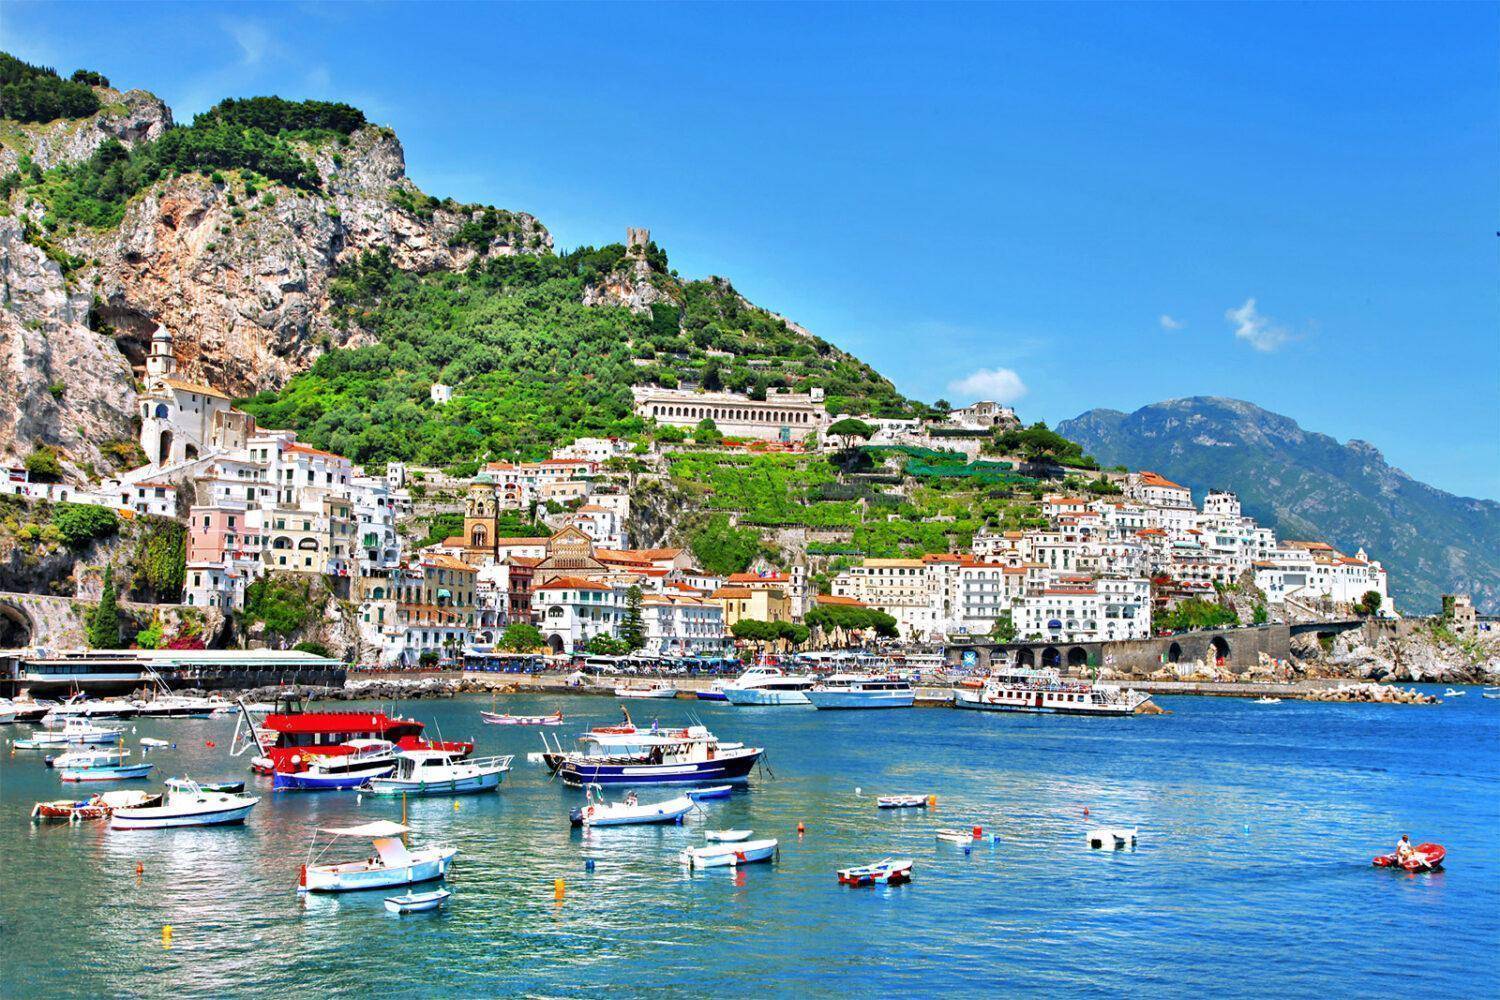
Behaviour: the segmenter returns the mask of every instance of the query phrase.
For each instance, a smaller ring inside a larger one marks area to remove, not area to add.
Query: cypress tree
[[[620,630],[620,638],[630,651],[643,648],[646,643],[646,633],[642,607],[643,597],[640,587],[633,585],[627,590],[625,611]]]
[[[118,602],[113,577],[112,566],[106,566],[101,594],[99,603],[89,616],[86,625],[86,636],[90,647],[107,649],[120,647],[119,641]]]

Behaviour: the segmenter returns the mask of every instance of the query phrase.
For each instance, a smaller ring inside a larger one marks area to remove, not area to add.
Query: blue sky
[[[1466,5],[709,6],[8,4],[0,18],[0,45],[68,72],[81,65],[162,95],[183,121],[228,95],[348,100],[401,135],[411,176],[429,193],[535,212],[564,246],[622,240],[626,225],[647,225],[685,276],[728,275],[741,291],[875,364],[909,394],[925,399],[1007,395],[1025,418],[1055,422],[1097,405],[1128,410],[1177,395],[1218,394],[1248,399],[1336,437],[1369,439],[1412,475],[1457,493],[1500,499],[1500,218],[1495,211],[1500,150],[1500,6]]]

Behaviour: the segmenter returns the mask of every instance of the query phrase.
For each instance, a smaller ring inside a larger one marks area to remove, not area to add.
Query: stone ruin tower
[[[626,248],[628,253],[635,255],[644,255],[647,245],[650,241],[650,229],[628,227]]]

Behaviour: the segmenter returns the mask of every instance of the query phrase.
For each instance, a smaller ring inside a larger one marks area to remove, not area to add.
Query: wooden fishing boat
[[[76,822],[106,818],[117,808],[139,808],[159,806],[163,799],[162,794],[136,790],[119,790],[100,793],[83,800],[56,800],[48,802],[39,802],[34,805],[31,815],[32,821],[63,821]]]
[[[425,796],[468,794],[493,790],[499,787],[514,758],[510,755],[479,758],[463,758],[444,751],[407,751],[397,756],[394,774],[369,779],[360,789],[364,793],[386,796],[410,795]]]
[[[260,798],[205,791],[197,783],[187,779],[172,779],[167,782],[164,801],[159,805],[115,809],[111,817],[111,829],[155,829],[192,826],[242,824]]]
[[[859,886],[879,884],[899,885],[910,881],[912,868],[914,863],[911,858],[885,858],[871,864],[838,870],[837,874],[839,883],[852,886]]]
[[[679,861],[694,869],[727,866],[731,867],[758,862],[768,861],[775,857],[779,844],[775,838],[734,843],[725,843],[696,848],[685,849],[679,856]]]
[[[409,850],[400,838],[410,830],[406,825],[389,821],[377,821],[351,827],[318,829],[310,846],[308,862],[300,868],[298,892],[340,892],[410,885],[439,879],[445,876],[458,852],[457,848],[435,845]],[[329,834],[332,838],[316,856],[320,857],[344,838],[370,839],[376,854],[360,861],[330,864],[316,864],[314,854],[317,844],[317,833]]]
[[[484,723],[494,725],[533,726],[561,726],[564,722],[563,714],[560,710],[550,715],[530,716],[520,716],[481,711],[480,714]]]
[[[438,889],[422,893],[408,892],[399,896],[385,898],[384,905],[387,911],[400,914],[438,910],[452,894],[448,889]]]
[[[603,799],[602,792],[597,785],[588,787],[586,804],[569,812],[572,826],[594,827],[648,824],[680,823],[683,816],[694,807],[692,799],[684,795],[654,803],[638,803],[633,793],[620,802],[608,803]]]

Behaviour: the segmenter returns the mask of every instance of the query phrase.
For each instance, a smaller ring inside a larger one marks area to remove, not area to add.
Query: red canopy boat
[[[467,756],[473,752],[473,742],[428,740],[420,737],[425,724],[415,719],[389,716],[382,711],[306,711],[299,696],[291,695],[277,699],[277,712],[269,714],[252,732],[260,753],[252,762],[252,769],[258,773],[295,773],[305,769],[314,758],[345,755],[355,751],[345,743],[353,739],[380,739],[392,742],[401,750],[432,749]]]
[[[1446,854],[1445,848],[1441,845],[1433,843],[1424,843],[1416,846],[1406,860],[1400,861],[1395,854],[1382,855],[1374,858],[1373,863],[1376,867],[1402,868],[1410,872],[1431,871],[1440,869]]]

